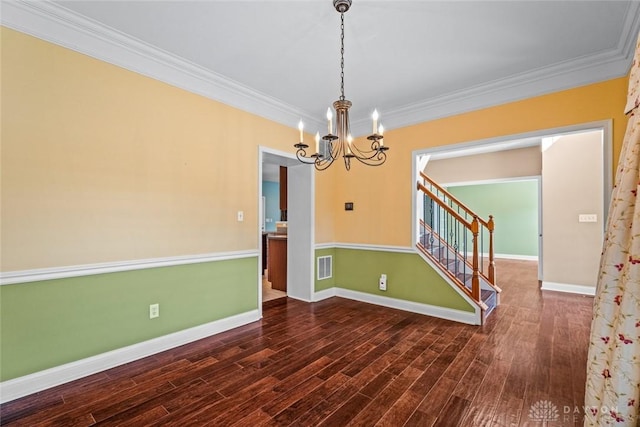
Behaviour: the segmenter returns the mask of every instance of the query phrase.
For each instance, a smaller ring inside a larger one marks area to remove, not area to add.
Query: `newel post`
[[[479,217],[475,216],[471,224],[471,231],[473,235],[473,263],[472,286],[472,296],[476,301],[480,301],[480,294],[479,271],[479,260],[478,245],[479,223],[478,218]]]
[[[489,214],[489,219],[487,228],[489,232],[489,268],[488,266],[489,281],[494,285],[496,284],[495,275],[495,271],[494,248],[494,230],[495,226],[493,216]]]

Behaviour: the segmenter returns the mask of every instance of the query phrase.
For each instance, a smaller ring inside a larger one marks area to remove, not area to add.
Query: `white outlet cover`
[[[379,281],[379,290],[384,291],[388,290],[387,289],[387,278],[386,274],[381,274]]]
[[[244,218],[244,216],[243,211],[238,211],[237,214],[237,221],[242,222]]]
[[[149,307],[149,318],[151,319],[159,317],[159,304],[151,304]]]

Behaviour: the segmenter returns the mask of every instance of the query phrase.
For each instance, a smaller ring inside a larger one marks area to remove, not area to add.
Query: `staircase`
[[[419,220],[417,248],[423,254],[444,273],[445,277],[475,304],[481,312],[481,324],[485,319],[499,303],[501,290],[496,284],[494,253],[494,223],[492,215],[486,220],[481,218],[447,191],[421,171],[417,186],[418,194],[422,196],[422,210]]]

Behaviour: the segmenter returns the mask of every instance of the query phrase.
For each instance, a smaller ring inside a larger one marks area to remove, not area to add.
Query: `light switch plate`
[[[579,214],[579,222],[597,222],[597,214]]]
[[[244,218],[244,216],[243,211],[238,211],[237,214],[237,220],[238,222],[242,222]]]

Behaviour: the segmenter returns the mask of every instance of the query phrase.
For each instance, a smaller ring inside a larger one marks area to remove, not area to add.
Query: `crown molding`
[[[640,2],[630,2],[618,45],[613,49],[577,58],[493,81],[415,103],[404,105],[390,111],[384,111],[384,123],[387,130],[399,128],[454,115],[582,86],[625,76],[629,73],[640,28]],[[367,134],[371,121],[365,118],[350,123],[354,135]]]
[[[0,19],[2,25],[89,56],[166,83],[185,90],[282,124],[293,127],[301,119],[314,126],[324,126],[323,122],[293,106],[243,85],[233,80],[125,34],[49,1],[32,1],[16,0],[2,2],[2,12]]]
[[[624,55],[608,52],[562,63],[459,91],[418,103],[406,105],[390,112],[385,112],[385,128],[392,129],[404,127],[432,120],[512,102],[625,76],[628,73],[632,58]],[[356,134],[369,128],[368,120],[360,120],[352,124]]]
[[[2,14],[0,18],[2,25],[152,78],[293,128],[301,117],[312,128],[325,126],[321,120],[293,106],[157,48],[51,2],[17,0],[2,2]],[[626,20],[621,29],[621,38],[616,48],[497,80],[419,102],[405,105],[389,111],[384,111],[385,127],[389,130],[449,116],[625,76],[629,70],[640,25],[640,2],[630,2]],[[352,133],[357,137],[367,134],[370,124],[367,117],[351,122]]]

